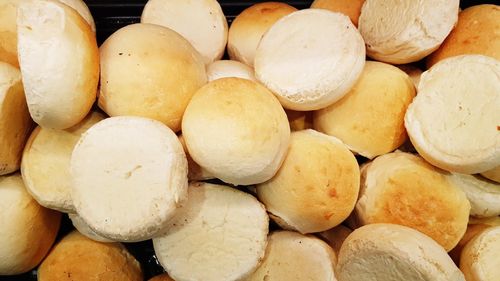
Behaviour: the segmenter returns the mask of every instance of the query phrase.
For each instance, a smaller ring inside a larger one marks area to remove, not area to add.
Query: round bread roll
[[[198,165],[191,157],[188,150],[184,139],[182,135],[179,135],[178,138],[183,147],[183,149],[186,155],[188,166],[188,180],[191,181],[198,181],[212,179],[214,178],[210,173]]]
[[[413,83],[415,87],[416,90],[420,81],[421,76],[423,72],[421,69],[411,64],[405,64],[403,65],[397,65],[397,67],[403,71],[409,76]]]
[[[212,81],[218,79],[228,77],[235,77],[247,79],[249,80],[256,81],[254,74],[254,72],[252,68],[240,62],[231,60],[220,60],[214,62],[207,66],[207,71],[208,81]]]
[[[356,205],[355,214],[360,226],[375,223],[392,223],[411,227],[433,238],[448,251],[456,245],[465,232],[469,218],[470,205],[464,192],[449,179],[448,175],[432,166],[419,157],[408,153],[396,152],[378,157],[361,169],[361,187],[359,200]]]
[[[415,95],[415,88],[408,75],[396,67],[384,63],[368,61],[365,65],[363,72],[354,86],[344,98],[330,106],[315,112],[313,117],[315,129],[319,131],[338,138],[344,142],[352,151],[370,159],[383,154],[393,151],[404,143],[407,137],[404,125],[404,116],[407,108]]]
[[[182,130],[187,147],[193,160],[212,175],[228,183],[239,185],[249,185],[263,182],[268,180],[276,174],[285,156],[289,144],[290,130],[286,115],[278,101],[269,90],[257,83],[246,79],[236,78],[223,78],[211,82],[198,91],[189,104],[183,117]]]
[[[232,280],[242,280],[255,270],[264,256],[267,242],[268,227],[269,219],[263,206],[252,196],[243,192],[230,187],[205,183],[191,183],[189,187],[189,200],[178,212],[163,235],[152,239],[156,255],[161,264],[172,278],[177,281],[200,280],[209,281]]]
[[[362,37],[346,15],[321,9],[305,9],[286,16],[276,22],[263,37],[256,52],[255,61],[255,68],[256,78],[276,94],[283,106],[288,109],[303,111],[321,109],[341,99],[352,87],[361,74],[365,63],[365,49]]]
[[[73,150],[70,166],[70,172],[73,180],[71,194],[76,211],[94,232],[111,240],[129,242],[147,240],[163,231],[167,225],[168,220],[172,217],[187,194],[187,159],[177,136],[168,127],[157,121],[139,117],[112,117],[99,122],[84,133]]]
[[[20,174],[12,174],[12,175],[0,177],[0,208],[1,212],[0,221],[0,275],[13,275],[26,272],[36,267],[49,251],[55,239],[59,229],[61,214],[57,212],[44,208],[37,203],[26,191]]]
[[[316,8],[325,9],[329,10],[333,12],[339,12],[344,14],[348,16],[352,22],[357,28],[358,25],[358,21],[361,11],[362,6],[365,0],[314,0],[311,5],[311,8]]]
[[[491,217],[500,215],[500,184],[488,180],[479,176],[452,173],[451,179],[452,179],[454,183],[464,191],[471,205],[470,215],[477,217]]]
[[[359,185],[359,166],[354,156],[343,143],[337,139],[312,130],[292,132],[290,147],[284,162],[277,174],[270,180],[257,186],[258,197],[269,212],[278,218],[277,223],[286,229],[293,229],[303,233],[310,233],[324,231],[336,226],[346,219],[353,209],[358,197]]]
[[[485,230],[480,234],[471,240],[465,247],[462,252],[460,262],[460,268],[463,272],[467,281],[497,281],[500,274],[500,270],[499,266],[500,262],[500,257],[498,254],[500,251],[500,226],[496,226]]]
[[[0,62],[0,175],[8,174],[17,171],[20,167],[23,148],[30,133],[32,125],[32,121],[26,103],[21,77],[20,71],[16,68],[4,62]]]
[[[167,273],[163,273],[165,274],[158,275],[148,280],[151,281],[176,281],[174,280],[173,279],[169,277]]]
[[[73,225],[79,233],[92,240],[99,242],[114,242],[114,241],[101,236],[94,232],[82,218],[78,215],[69,213],[68,215]]]
[[[432,239],[418,231],[404,226],[389,224],[372,224],[357,229],[344,241],[338,257],[337,274],[339,281],[358,281],[362,280],[379,281],[397,280],[414,281],[465,281],[464,277],[443,248]]]
[[[482,55],[466,55],[450,58],[442,61],[423,74],[418,89],[418,94],[406,112],[405,125],[411,140],[417,151],[429,162],[438,167],[449,171],[466,174],[472,174],[486,171],[500,165],[500,129],[498,121],[500,120],[500,69],[500,61]]]
[[[339,225],[331,229],[321,232],[317,234],[330,245],[334,251],[338,254],[344,241],[353,231],[349,228],[345,226],[341,225]]]
[[[362,8],[358,27],[366,44],[368,56],[377,60],[393,64],[403,64],[418,61],[437,49],[453,28],[458,19],[459,5],[460,0],[437,0],[433,1],[417,0],[390,1],[384,0],[366,0]]]
[[[96,32],[96,28],[94,20],[92,15],[88,7],[84,1],[82,0],[57,0],[71,7],[77,11],[90,26],[93,32]]]
[[[31,135],[24,149],[21,167],[21,172],[28,191],[38,202],[41,205],[45,207],[68,213],[74,213],[75,209],[71,197],[71,178],[69,169],[72,151],[82,134],[92,126],[98,122],[104,119],[103,114],[96,112],[91,112],[85,119],[75,126],[65,130],[52,129],[37,127]]]
[[[111,280],[132,281],[142,281],[143,279],[141,268],[139,262],[128,252],[124,246],[119,243],[102,243],[96,242],[87,238],[76,231],[73,231],[67,235],[52,249],[47,257],[41,264],[38,270],[38,281],[49,281],[56,280],[61,281],[84,280],[107,281]]]
[[[108,115],[113,116],[129,115],[147,117],[163,122],[175,132],[180,130],[182,117],[185,109],[191,98],[198,89],[206,83],[206,76],[205,67],[200,55],[189,43],[177,33],[167,28],[150,24],[133,24],[120,29],[108,38],[100,48],[101,66],[101,84],[98,104]]]
[[[228,27],[227,22],[220,5],[217,0],[186,1],[178,0],[149,0],[145,6],[141,18],[141,22],[155,24],[167,27],[177,32],[189,41],[192,45],[202,56],[205,64],[221,59],[224,53],[227,41],[228,33]]]
[[[480,54],[493,57],[500,61],[500,33],[497,31],[500,30],[500,6],[496,5],[489,5],[485,4],[470,7],[464,10],[459,13],[457,25],[439,48],[426,59],[428,69],[438,62],[446,58],[466,54]]]
[[[98,49],[95,36],[87,22],[73,9],[66,5],[54,0],[27,0],[20,2],[17,12],[18,52],[20,65],[28,107],[33,120],[43,127],[59,129],[64,129],[74,126],[82,120],[90,110],[95,100],[99,78],[99,66]]]
[[[255,55],[258,45],[262,37],[275,22],[285,16],[293,12],[297,11],[297,9],[285,3],[279,2],[265,2],[255,4],[247,8],[236,17],[232,23],[229,29],[227,50],[230,58],[241,62],[252,67],[253,67]]]
[[[16,12],[18,4],[21,0],[2,0],[0,3],[0,61],[5,62],[17,67],[19,66],[17,55],[17,39]]]
[[[497,167],[487,171],[481,173],[482,176],[487,178],[498,183],[500,183],[500,166],[497,166]]]
[[[303,111],[285,110],[285,111],[287,115],[290,126],[291,131],[297,131],[301,130],[310,129],[313,127],[313,113],[310,111]]]

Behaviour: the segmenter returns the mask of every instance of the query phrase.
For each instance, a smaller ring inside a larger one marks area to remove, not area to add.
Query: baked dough
[[[500,226],[496,226],[485,230],[480,234],[471,240],[465,247],[462,252],[460,260],[460,268],[463,272],[467,280],[468,281],[493,281],[497,280],[500,274],[500,270],[499,266],[500,262],[500,257],[498,254],[500,251]]]
[[[82,218],[76,214],[73,214],[69,213],[68,216],[76,230],[81,234],[86,237],[92,240],[99,242],[114,242],[113,240],[105,238],[101,236],[94,232]]]
[[[453,173],[451,177],[454,183],[464,191],[471,205],[470,215],[481,218],[499,216],[500,214],[500,184],[488,180],[480,176],[468,175]]]
[[[207,66],[207,71],[208,81],[212,81],[218,79],[228,77],[236,77],[256,81],[254,74],[254,72],[252,68],[240,62],[231,60],[219,60],[214,62]]]
[[[500,166],[498,166],[492,169],[481,173],[482,176],[487,178],[498,183],[500,183]]]
[[[357,28],[358,24],[358,21],[361,11],[362,6],[365,0],[314,0],[311,5],[311,8],[316,8],[325,9],[329,10],[333,12],[339,12],[344,14],[348,16],[352,22]]]

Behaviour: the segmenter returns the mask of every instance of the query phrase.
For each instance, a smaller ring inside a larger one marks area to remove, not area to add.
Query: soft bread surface
[[[470,215],[477,217],[492,217],[500,215],[500,183],[492,182],[480,176],[468,175],[453,173],[451,177],[454,183],[464,191],[471,205]]]
[[[210,173],[201,167],[192,159],[186,146],[185,140],[184,139],[182,135],[178,135],[180,136],[178,138],[183,147],[184,152],[185,152],[188,164],[188,177],[189,181],[198,181],[212,179],[214,178]]]
[[[500,226],[496,226],[485,230],[480,234],[471,240],[465,247],[462,252],[460,260],[460,268],[464,273],[467,281],[497,281],[500,274],[499,263],[500,265],[500,257],[498,253],[500,252]]]
[[[5,62],[17,67],[19,66],[17,55],[17,38],[16,15],[16,11],[20,0],[3,0],[0,4],[0,61]]]
[[[72,224],[79,233],[88,238],[95,241],[100,242],[114,242],[114,241],[101,236],[94,232],[88,225],[79,215],[70,213],[69,212],[68,216],[72,223]]]
[[[256,81],[253,69],[247,65],[237,61],[229,60],[220,60],[214,62],[207,66],[207,73],[208,81],[212,81],[218,79],[228,77],[236,77]]]
[[[85,0],[57,0],[69,6],[77,11],[90,26],[93,32],[95,32],[96,28],[94,20],[92,15],[88,7],[84,1]]]
[[[498,166],[492,169],[481,173],[481,175],[489,179],[498,183],[500,183],[500,166]]]
[[[314,0],[311,5],[311,8],[316,8],[325,9],[329,10],[333,12],[339,12],[347,15],[355,26],[358,26],[358,21],[361,11],[362,6],[365,0]]]

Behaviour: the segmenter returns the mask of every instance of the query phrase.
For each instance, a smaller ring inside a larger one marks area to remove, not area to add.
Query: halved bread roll
[[[157,258],[172,278],[178,281],[197,280],[211,281],[230,280],[239,280],[243,279],[254,271],[264,256],[267,242],[268,226],[268,217],[264,208],[254,197],[241,191],[226,186],[203,183],[191,183],[189,187],[189,199],[170,223],[165,233],[153,239],[154,248]]]
[[[416,90],[420,81],[421,76],[423,72],[420,68],[411,64],[404,64],[402,65],[397,65],[397,67],[405,72],[411,79],[415,87]]]
[[[163,273],[165,274],[158,275],[148,280],[151,281],[176,281],[172,279],[171,279],[167,273]]]
[[[96,32],[96,28],[94,20],[92,15],[88,7],[84,1],[82,0],[57,0],[71,7],[77,11],[85,20],[90,26],[93,32]]]
[[[344,241],[353,231],[349,228],[343,225],[339,225],[331,229],[321,232],[317,234],[330,245],[335,252],[337,254],[338,254]]]
[[[500,215],[500,184],[488,180],[479,176],[459,174],[457,173],[452,173],[451,178],[454,183],[464,191],[471,205],[470,215],[481,218],[482,217],[492,217]]]
[[[179,135],[178,138],[183,147],[184,152],[185,152],[188,164],[188,177],[189,181],[198,181],[212,179],[214,178],[210,173],[198,165],[191,157],[188,150],[184,139],[182,135]]]
[[[61,129],[65,129],[73,126],[80,122],[87,114],[96,98],[97,88],[99,77],[99,66],[98,49],[95,36],[87,22],[73,8],[54,0],[27,0],[20,2],[17,12],[18,54],[25,92],[29,110],[33,120],[43,127]]]
[[[71,220],[72,224],[80,234],[94,241],[107,243],[108,242],[114,242],[114,241],[101,236],[94,232],[82,218],[78,215],[69,213],[68,215],[70,220]]]
[[[500,109],[500,61],[482,55],[463,55],[443,60],[424,73],[419,84],[417,96],[407,110],[405,118],[405,125],[411,140],[417,150],[427,161],[440,168],[454,172],[467,174],[480,173],[500,165],[500,135],[499,131]]]
[[[253,69],[247,65],[237,61],[229,60],[219,60],[212,63],[207,66],[207,71],[208,81],[212,81],[218,79],[228,77],[235,77],[242,78],[254,81],[256,80]]]
[[[187,194],[187,160],[181,145],[176,136],[169,128],[157,121],[139,117],[111,117],[96,124],[84,133],[75,147],[72,154],[70,168],[72,179],[72,187],[71,194],[76,211],[94,232],[106,238],[118,241],[140,241],[149,239],[165,230],[168,220],[172,217]]]
[[[284,107],[288,109],[304,111],[321,109],[341,99],[352,87],[361,74],[365,61],[365,47],[362,37],[346,15],[321,9],[306,9],[293,13],[278,20],[264,35],[257,49],[255,57],[255,71],[257,79],[275,93]]]
[[[285,110],[287,117],[289,121],[291,131],[297,131],[302,130],[309,129],[313,128],[313,112],[309,111],[303,111]]]
[[[17,55],[17,38],[16,15],[16,11],[20,0],[2,0],[0,3],[0,61],[8,63],[13,66],[18,67],[19,65]]]
[[[362,6],[365,0],[314,0],[311,5],[311,8],[327,9],[333,12],[339,12],[344,14],[348,16],[352,22],[357,28],[358,24],[358,21],[361,11]]]
[[[497,167],[487,171],[481,173],[482,176],[487,178],[498,183],[500,183],[500,166],[497,166]]]
[[[500,270],[499,266],[500,262],[500,226],[496,226],[485,230],[480,234],[471,240],[465,247],[462,252],[460,260],[460,268],[463,272],[467,281],[496,281],[500,275]]]

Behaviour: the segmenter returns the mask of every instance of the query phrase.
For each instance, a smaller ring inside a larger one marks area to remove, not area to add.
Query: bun
[[[96,28],[94,20],[92,15],[88,7],[84,1],[82,0],[57,0],[69,6],[77,11],[85,20],[90,26],[92,30],[95,34]]]
[[[71,220],[72,224],[79,233],[88,238],[94,241],[106,243],[110,242],[114,242],[113,240],[105,238],[101,236],[94,232],[82,218],[76,214],[73,214],[69,213],[68,215],[70,220]]]
[[[358,24],[358,21],[361,11],[362,6],[365,0],[314,0],[311,5],[311,8],[316,8],[325,9],[329,10],[333,12],[339,12],[344,14],[348,16],[352,22],[357,28]]]
[[[471,205],[470,215],[477,217],[492,217],[500,215],[500,184],[489,181],[479,176],[468,175],[453,173],[451,177],[454,183],[464,191]]]
[[[208,81],[212,81],[217,79],[229,77],[234,77],[246,79],[256,81],[254,74],[254,72],[252,68],[244,64],[237,61],[227,60],[220,60],[214,62],[207,66],[207,71]]]
[[[496,280],[500,274],[500,270],[498,266],[500,261],[500,258],[498,254],[500,251],[500,226],[496,226],[485,230],[470,241],[465,247],[462,252],[460,260],[460,268],[468,281]]]
[[[16,19],[17,7],[20,0],[2,0],[0,3],[0,61],[5,62],[15,67],[19,67],[17,52],[17,34]]]
[[[212,179],[214,178],[210,173],[198,165],[191,157],[188,150],[184,139],[182,135],[178,135],[180,136],[178,138],[183,147],[184,152],[185,152],[188,164],[188,177],[189,181],[198,181]]]
[[[498,183],[500,183],[500,166],[498,166],[492,169],[481,173],[482,176],[487,178]]]

